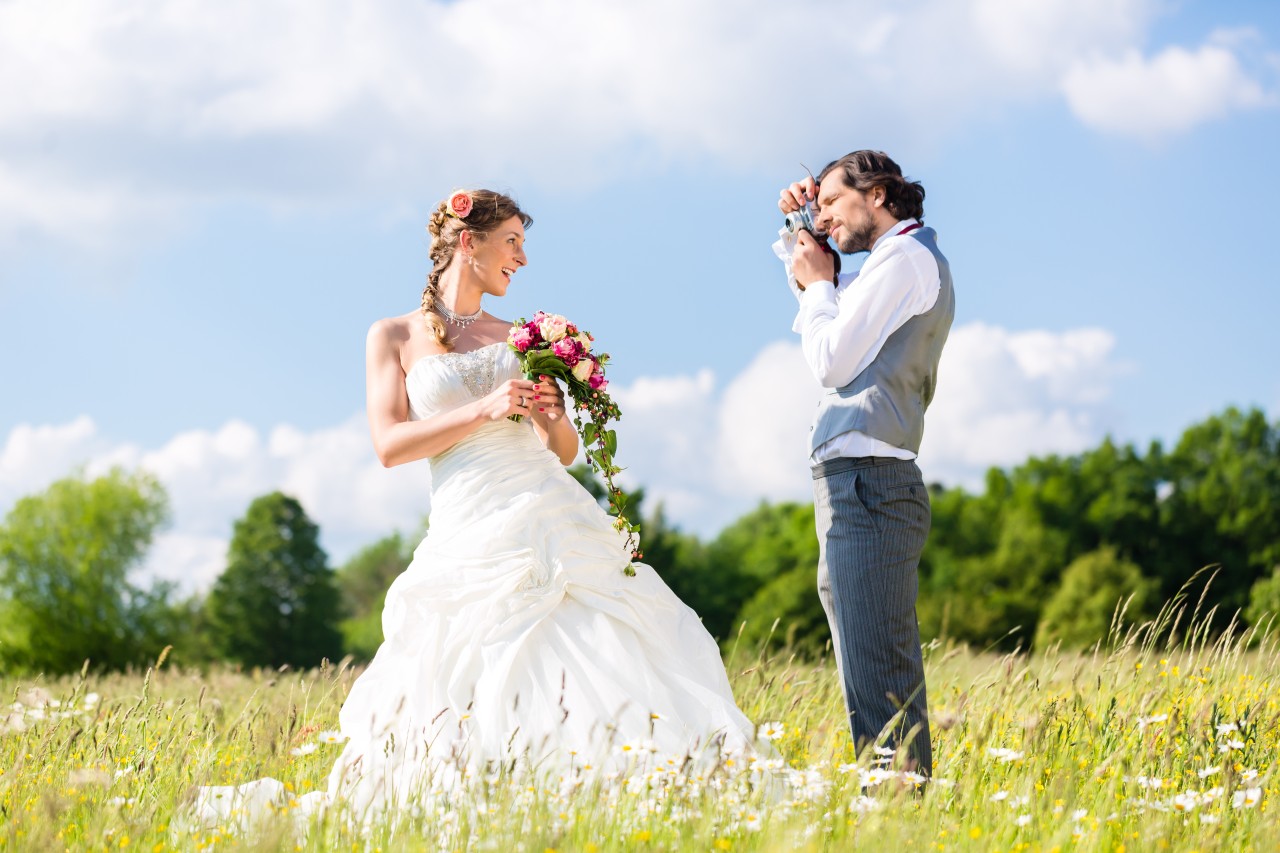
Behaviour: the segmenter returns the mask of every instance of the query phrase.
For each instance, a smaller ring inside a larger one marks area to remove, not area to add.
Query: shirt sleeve
[[[830,282],[816,282],[807,286],[800,296],[800,308],[792,328],[801,335],[802,351],[811,371],[824,387],[837,388],[848,384],[876,357],[887,338],[911,318],[930,309],[936,301],[940,286],[936,261],[928,254],[928,264],[914,253],[895,247],[881,262],[861,272],[836,297],[836,288]]]

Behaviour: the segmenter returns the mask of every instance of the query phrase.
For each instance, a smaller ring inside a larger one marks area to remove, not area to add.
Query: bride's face
[[[524,250],[525,232],[520,217],[513,216],[483,238],[475,241],[472,253],[472,269],[483,292],[497,296],[504,295],[515,272],[528,263]]]

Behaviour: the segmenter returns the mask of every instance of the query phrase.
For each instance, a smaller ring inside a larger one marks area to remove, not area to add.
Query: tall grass
[[[192,827],[188,819],[194,788],[275,776],[296,794],[321,788],[339,747],[317,741],[336,725],[341,700],[358,672],[342,665],[304,672],[184,672],[160,665],[145,673],[55,679],[0,679],[6,710],[0,712],[0,850],[122,849],[385,850],[846,850],[1272,850],[1280,848],[1280,821],[1275,820],[1279,660],[1275,637],[1262,629],[1211,634],[1212,615],[1182,596],[1150,622],[1127,627],[1118,613],[1109,637],[1087,652],[991,653],[939,641],[926,648],[936,776],[923,795],[877,762],[892,759],[852,754],[833,666],[793,655],[733,650],[728,663],[738,703],[754,721],[779,721],[784,785],[751,786],[733,773],[682,779],[677,772],[639,774],[620,785],[531,784],[504,779],[429,804],[411,817],[357,830],[332,812],[299,824],[289,806],[245,835],[229,827]]]

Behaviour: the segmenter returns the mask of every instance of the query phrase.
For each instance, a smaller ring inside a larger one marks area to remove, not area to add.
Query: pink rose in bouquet
[[[553,343],[565,337],[567,333],[568,320],[560,315],[542,314],[541,320],[535,315],[539,330],[543,339]]]
[[[622,470],[614,463],[617,447],[616,432],[605,428],[609,421],[620,419],[620,410],[606,391],[608,383],[604,376],[604,366],[609,360],[608,353],[592,354],[590,348],[593,337],[561,316],[538,311],[530,322],[522,318],[515,323],[509,332],[508,343],[519,359],[524,376],[529,379],[545,376],[565,382],[568,395],[573,400],[573,419],[583,445],[583,450],[593,470],[601,474],[605,482],[617,530],[625,532],[633,560],[640,558],[637,535],[639,528],[625,517],[626,496],[613,484],[613,477]],[[634,570],[629,563],[623,571],[628,575],[634,575]]]
[[[509,339],[511,344],[518,352],[522,353],[526,352],[532,347],[535,342],[533,334],[524,326],[517,326],[512,328]]]
[[[579,363],[579,350],[575,340],[566,336],[552,344],[552,351],[567,365],[572,368]]]

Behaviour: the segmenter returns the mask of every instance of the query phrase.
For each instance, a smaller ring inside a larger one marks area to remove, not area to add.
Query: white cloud
[[[90,475],[117,464],[151,470],[165,483],[173,501],[173,526],[159,537],[146,566],[153,575],[179,581],[186,590],[204,588],[221,569],[232,525],[254,497],[277,488],[297,497],[322,530],[323,542],[337,561],[392,530],[414,531],[429,507],[429,467],[421,463],[386,470],[374,459],[363,415],[312,433],[281,424],[267,434],[234,419],[216,431],[190,430],[153,449],[105,440],[88,417],[60,426],[20,426],[11,431],[0,451],[0,513],[20,495],[39,490],[80,463]],[[673,524],[708,537],[761,500],[810,500],[806,436],[820,388],[809,374],[796,342],[771,343],[736,376],[721,385],[707,369],[688,375],[644,378],[611,388],[625,416],[617,426],[624,486],[644,485],[651,506],[662,501]],[[1074,453],[1096,444],[1109,430],[1110,379],[1126,368],[1114,360],[1114,336],[1102,329],[1014,332],[980,323],[953,328],[940,368],[939,392],[929,412],[921,463],[927,479],[979,488],[986,467],[1018,464],[1033,454]]]
[[[716,433],[715,378],[710,370],[702,370],[691,376],[640,378],[628,386],[612,385],[610,390],[624,415],[615,427],[619,438],[619,462],[625,469],[618,482],[623,488],[646,487],[650,502],[661,501],[672,519],[694,516],[705,510],[708,487],[709,453],[714,452]]]
[[[1052,87],[1061,73],[1084,53],[1113,53],[1138,43],[1159,9],[1153,0],[1037,0],[1033,3],[1007,0],[974,0],[973,11],[975,26],[983,48],[1017,80],[1025,81],[1037,87]]]
[[[1185,131],[1204,122],[1219,119],[1231,113],[1275,103],[1275,99],[1245,69],[1224,38],[1193,51],[1174,45],[1147,59],[1134,48],[1117,57],[1095,57],[1077,62],[1063,77],[1063,91],[1073,112],[1086,124],[1101,131],[1153,140]]]
[[[179,596],[209,588],[225,567],[229,539],[225,537],[199,535],[169,531],[163,531],[157,535],[147,556],[142,572],[145,576],[172,582],[177,585]]]
[[[809,372],[798,345],[790,342],[776,342],[766,347],[723,391],[719,405],[716,480],[724,492],[750,499],[811,499],[811,478],[808,472],[806,441],[814,412],[823,390]]]
[[[748,167],[796,157],[797,115],[810,150],[843,151],[860,117],[875,116],[873,143],[906,157],[1006,104],[1065,93],[1082,120],[1105,129],[1126,128],[1130,113],[1147,133],[1177,130],[1256,100],[1260,86],[1244,73],[1226,36],[1194,53],[1172,47],[1149,62],[1135,54],[1158,11],[1156,0],[931,0],[907,6],[887,0],[863,0],[854,9],[820,0],[737,0],[629,2],[601,0],[399,0],[354,6],[342,0],[231,0],[216,4],[162,0],[0,2],[0,79],[24,81],[0,89],[0,242],[33,231],[83,244],[109,246],[121,230],[168,223],[182,206],[244,200],[281,207],[375,200],[385,210],[470,177],[547,185],[607,181],[617,172],[656,171],[672,160]],[[792,56],[777,51],[780,44],[815,44],[813,51]]]
[[[1043,331],[1013,332],[975,322],[952,330],[940,363],[938,392],[929,410],[919,463],[927,479],[980,488],[982,475],[988,467],[1016,465],[1032,455],[1079,452],[1098,442],[1108,431],[1110,380],[1127,368],[1113,359],[1114,336],[1102,329],[1081,329],[1058,333]]]
[[[334,563],[342,561],[360,547],[396,530],[416,530],[429,509],[430,477],[426,463],[384,469],[373,454],[363,415],[336,426],[307,433],[287,425],[278,426],[265,438],[249,424],[232,420],[216,431],[194,430],[179,434],[160,447],[152,449],[103,439],[90,418],[82,417],[65,426],[18,426],[11,431],[0,453],[1,512],[5,512],[18,497],[45,489],[52,481],[81,466],[89,477],[99,475],[114,466],[151,471],[161,480],[171,499],[172,525],[160,533],[144,567],[146,574],[177,581],[186,592],[205,587],[222,570],[233,523],[256,497],[278,489],[297,498],[321,530],[322,540]]]
[[[714,385],[709,375],[644,380],[614,391],[625,416],[619,430],[621,462],[629,467],[626,483],[645,485],[650,503],[663,502],[671,520],[702,535],[710,535],[761,500],[810,500],[811,492],[806,439],[820,388],[808,371],[796,342],[776,342],[766,347],[744,370],[721,388]],[[980,323],[953,328],[940,365],[939,391],[929,411],[920,464],[927,480],[979,490],[987,467],[1016,465],[1032,455],[1079,452],[1095,444],[1113,427],[1109,405],[1111,379],[1128,368],[1113,359],[1114,335],[1103,329],[1013,332]]]
[[[93,452],[105,449],[105,445],[96,435],[96,428],[91,418],[82,416],[67,424],[34,426],[22,423],[13,428],[0,449],[0,507],[6,510],[17,499],[35,488],[41,488],[61,476],[65,476],[73,467],[87,462]]]

